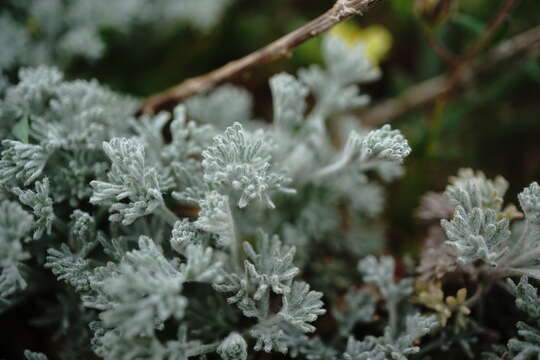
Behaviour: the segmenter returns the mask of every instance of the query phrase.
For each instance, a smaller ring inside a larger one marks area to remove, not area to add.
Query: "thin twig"
[[[195,94],[207,91],[218,84],[256,66],[267,63],[290,54],[292,50],[304,42],[326,31],[336,24],[345,20],[356,14],[362,14],[381,0],[337,0],[333,7],[317,18],[305,25],[262,48],[240,59],[230,62],[222,67],[203,75],[189,79],[163,92],[146,99],[141,106],[140,112],[151,114]]]
[[[480,283],[477,286],[475,293],[468,299],[466,300],[465,305],[467,307],[471,307],[477,303],[482,297],[485,292],[487,292],[487,290],[491,288],[491,284],[484,286],[484,284]]]
[[[500,8],[497,14],[491,22],[487,28],[482,34],[465,52],[463,59],[467,60],[475,56],[489,41],[495,33],[508,17],[513,6],[517,4],[521,0],[507,0]]]
[[[485,55],[478,58],[472,61],[468,65],[464,65],[456,82],[451,85],[448,81],[448,75],[444,74],[430,79],[413,86],[406,90],[398,97],[386,100],[368,109],[360,114],[362,121],[367,124],[376,125],[391,121],[410,110],[427,104],[438,98],[442,94],[449,90],[449,86],[463,85],[469,83],[479,74],[493,67],[493,66],[518,54],[529,51],[533,51],[540,48],[540,25],[505,41],[491,50]]]
[[[450,66],[455,67],[459,61],[459,57],[454,53],[444,44],[437,38],[433,30],[426,26],[425,27],[425,32],[428,42],[431,47],[439,56],[441,58]]]
[[[447,90],[438,98],[447,103],[451,95],[451,90],[455,88],[460,79],[461,74],[468,64],[468,62],[478,54],[488,42],[508,17],[513,6],[519,2],[519,0],[506,0],[504,4],[500,6],[500,7],[496,14],[490,22],[486,29],[482,33],[458,58],[456,62],[453,65],[452,75],[448,77],[448,81]]]
[[[474,58],[483,48],[489,41],[506,19],[508,17],[513,6],[519,2],[519,0],[506,0],[504,4],[500,6],[497,12],[485,30],[461,55],[456,58],[453,58],[454,62],[450,64],[452,66],[452,70],[447,79],[448,84],[445,86],[446,90],[437,97],[438,101],[442,104],[447,104],[450,99],[452,91],[460,81],[463,71],[468,71],[467,66],[470,60]]]

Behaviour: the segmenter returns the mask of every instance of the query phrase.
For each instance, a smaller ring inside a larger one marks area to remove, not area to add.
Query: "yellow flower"
[[[515,205],[511,204],[508,204],[502,211],[497,214],[497,219],[499,220],[505,218],[511,221],[515,219],[520,219],[524,217],[523,213],[522,213],[517,209]]]
[[[456,297],[450,296],[446,297],[446,303],[452,312],[456,313],[457,322],[459,326],[464,327],[465,325],[465,320],[466,320],[465,316],[470,314],[470,309],[466,305],[467,290],[464,288],[458,290]]]
[[[332,29],[330,33],[343,39],[346,43],[352,47],[360,43],[364,45],[366,57],[374,64],[379,64],[382,59],[387,55],[392,46],[393,40],[391,33],[384,27],[379,25],[373,25],[363,28],[353,22],[349,21],[338,24]]]
[[[453,296],[444,297],[444,293],[442,289],[442,283],[439,281],[433,281],[425,283],[416,283],[416,297],[413,298],[414,301],[423,305],[437,312],[439,316],[439,321],[442,326],[446,326],[449,318],[455,313],[457,324],[461,327],[465,326],[466,315],[470,314],[470,309],[465,304],[467,294],[467,290],[465,288],[459,289],[455,297]]]
[[[442,290],[442,285],[440,281],[431,281],[433,282],[421,283],[416,283],[416,291],[417,295],[414,300],[419,303],[437,312],[439,316],[439,320],[442,326],[445,326],[448,320],[451,316],[452,312],[444,302],[444,294]]]

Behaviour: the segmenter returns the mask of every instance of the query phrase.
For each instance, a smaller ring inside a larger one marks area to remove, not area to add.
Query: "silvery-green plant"
[[[458,172],[458,176],[451,178],[443,197],[432,193],[420,213],[426,219],[431,218],[450,217],[441,221],[442,230],[438,235],[435,229],[433,237],[434,245],[428,250],[433,260],[425,259],[420,269],[425,271],[430,269],[430,264],[444,257],[444,264],[438,269],[436,277],[443,279],[453,273],[458,273],[476,282],[476,295],[469,299],[468,304],[482,303],[486,302],[485,293],[495,287],[503,288],[515,296],[516,307],[526,313],[532,320],[527,322],[517,321],[517,336],[510,338],[505,346],[497,345],[491,351],[484,354],[486,359],[493,360],[511,359],[516,360],[537,358],[540,354],[538,320],[540,312],[540,303],[534,281],[540,279],[538,235],[539,231],[540,188],[535,181],[525,188],[517,196],[522,212],[512,204],[504,206],[504,197],[509,185],[505,179],[499,176],[492,180],[487,178],[482,172],[476,172],[470,169],[463,169]],[[424,297],[435,309],[438,295],[425,292]],[[436,274],[423,274],[426,279]],[[454,297],[448,304],[457,304]],[[461,339],[463,345],[467,343],[466,339]],[[513,277],[521,278],[518,283]],[[472,332],[470,338],[476,337]]]
[[[448,244],[456,250],[460,262],[465,264],[480,260],[490,267],[486,268],[500,277],[507,276],[523,275],[540,279],[540,269],[538,259],[540,252],[540,247],[538,243],[539,227],[539,212],[540,188],[536,182],[528,186],[517,196],[524,214],[521,214],[512,204],[503,209],[503,198],[509,184],[502,177],[498,177],[494,180],[487,179],[483,173],[475,173],[471,170],[462,170],[459,174],[447,188],[445,193],[450,203],[456,208],[452,220],[442,220],[442,225],[448,238]],[[510,224],[512,220],[516,220],[514,226]]]
[[[378,71],[364,58],[362,47],[348,48],[340,38],[326,37],[322,44],[327,69],[317,66],[300,72],[299,77],[281,73],[269,80],[274,102],[274,122],[270,125],[251,119],[252,98],[246,91],[227,85],[179,104],[171,113],[135,116],[135,100],[115,93],[93,81],[65,80],[58,69],[44,67],[20,69],[18,82],[4,88],[0,102],[2,146],[0,164],[0,223],[1,271],[0,279],[1,311],[7,311],[42,290],[31,274],[39,269],[55,277],[65,290],[57,305],[61,317],[45,316],[47,323],[58,324],[60,332],[76,331],[82,335],[76,339],[67,338],[58,356],[73,359],[91,349],[104,359],[182,359],[216,353],[224,359],[247,359],[258,351],[333,358],[346,351],[346,341],[355,324],[373,321],[377,299],[367,291],[349,293],[348,310],[338,311],[344,323],[332,346],[316,335],[316,320],[328,312],[322,292],[330,282],[322,276],[317,286],[306,282],[303,273],[321,270],[310,263],[319,246],[332,246],[338,251],[354,249],[353,256],[362,257],[366,252],[358,248],[350,230],[342,227],[338,208],[344,205],[351,210],[353,233],[365,227],[367,236],[376,242],[381,238],[367,225],[382,209],[383,191],[371,177],[373,172],[386,182],[402,174],[401,163],[411,150],[403,135],[387,126],[373,130],[363,128],[345,112],[367,103],[368,97],[360,92],[358,84],[377,79]],[[425,319],[407,335],[402,320],[411,314],[402,311],[402,302],[410,292],[410,280],[394,283],[392,260],[368,258],[362,262],[365,282],[379,285],[389,311],[389,331],[372,351],[415,352],[410,343],[428,332],[433,325]],[[327,129],[330,123],[339,130],[342,145],[336,147]],[[343,313],[353,313],[356,305],[364,309],[349,320]],[[44,355],[27,351],[25,357],[41,359]],[[314,106],[307,105],[310,92],[317,99]]]
[[[350,47],[341,39],[328,35],[321,43],[325,64],[299,70],[298,76],[282,73],[269,79],[274,114],[271,123],[252,119],[253,97],[246,91],[227,84],[191,98],[169,112],[136,116],[136,99],[117,94],[94,81],[66,80],[56,67],[20,68],[17,83],[0,78],[0,313],[15,311],[20,303],[35,302],[42,312],[31,323],[55,328],[54,339],[60,344],[54,358],[75,359],[97,356],[106,359],[182,359],[210,356],[233,360],[256,358],[260,352],[312,359],[381,360],[425,359],[434,348],[444,351],[458,345],[470,357],[472,344],[483,329],[469,313],[488,291],[499,286],[515,296],[517,308],[528,314],[535,323],[517,322],[517,336],[485,356],[492,359],[527,359],[538,356],[540,303],[533,280],[540,280],[538,236],[540,232],[540,186],[534,182],[517,195],[522,213],[513,205],[503,206],[508,184],[501,176],[491,180],[479,171],[461,170],[442,195],[432,194],[421,212],[423,219],[444,219],[432,229],[428,263],[419,266],[437,273],[415,275],[409,260],[369,255],[382,249],[382,230],[374,220],[384,208],[383,185],[403,175],[402,163],[412,150],[401,132],[386,125],[374,130],[364,127],[349,112],[370,101],[359,86],[377,79],[380,72],[365,58],[362,46]],[[444,282],[456,275],[469,281],[453,296],[447,296]],[[43,360],[46,356],[30,346],[25,358]],[[334,331],[330,334],[323,329],[334,321]],[[521,276],[519,284],[506,279]],[[360,274],[350,271],[357,262]],[[470,298],[466,290],[477,290]]]
[[[509,287],[516,299],[515,303],[517,307],[531,318],[532,322],[519,321],[516,325],[518,337],[511,338],[508,342],[506,346],[499,346],[492,352],[486,354],[486,359],[490,360],[515,359],[528,359],[537,358],[540,354],[540,325],[539,321],[540,313],[540,299],[538,296],[536,287],[530,284],[527,277],[522,277],[518,283],[508,280]]]

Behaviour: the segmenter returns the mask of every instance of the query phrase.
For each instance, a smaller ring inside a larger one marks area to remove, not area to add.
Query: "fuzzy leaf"
[[[449,240],[447,243],[458,251],[459,256],[458,260],[465,264],[470,263],[479,259],[495,265],[507,250],[507,242],[510,236],[509,224],[507,219],[505,218],[499,220],[495,211],[491,209],[474,208],[468,213],[462,206],[458,206],[455,211],[454,218],[450,221],[442,219],[441,224]]]
[[[226,129],[224,134],[216,136],[213,140],[213,144],[202,153],[203,158],[204,178],[208,183],[224,191],[232,191],[239,194],[238,207],[243,208],[251,201],[256,199],[273,208],[274,205],[270,198],[270,192],[277,191],[290,193],[294,191],[285,186],[291,180],[279,173],[272,170],[271,159],[272,147],[262,132],[250,133],[244,130],[240,123],[237,123]]]
[[[108,218],[113,222],[120,222],[124,225],[131,225],[137,218],[150,214],[163,204],[158,175],[155,169],[146,165],[145,160],[145,152],[143,146],[135,140],[122,138],[115,138],[103,144],[103,148],[112,163],[108,176],[109,182],[94,180],[90,184],[94,190],[90,203],[109,206],[109,211],[113,214]]]
[[[412,293],[412,279],[403,279],[397,283],[394,281],[395,263],[392,257],[382,257],[379,262],[374,256],[369,256],[359,262],[358,267],[364,277],[364,281],[370,284],[376,285],[384,297],[389,302],[396,303]]]
[[[315,331],[315,327],[308,323],[315,321],[318,316],[322,315],[327,312],[323,308],[323,303],[321,300],[323,294],[315,291],[310,291],[309,285],[303,282],[296,282],[295,280],[290,292],[283,297],[283,306],[278,315],[285,321],[298,328],[303,332],[311,332]]]
[[[13,192],[19,197],[19,201],[25,205],[32,208],[34,216],[34,232],[33,239],[36,240],[41,238],[45,232],[49,236],[52,230],[52,226],[55,219],[55,215],[53,209],[53,202],[49,195],[50,187],[48,178],[44,178],[43,181],[35,183],[35,191],[31,190],[22,190],[19,188],[14,188]]]

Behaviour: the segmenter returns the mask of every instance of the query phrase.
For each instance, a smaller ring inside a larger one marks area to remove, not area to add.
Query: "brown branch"
[[[431,29],[427,28],[425,31],[428,42],[430,46],[437,54],[441,58],[450,66],[455,67],[459,60],[458,56],[449,49],[445,44],[441,43]]]
[[[305,25],[262,48],[240,59],[230,62],[222,67],[203,75],[189,79],[163,92],[146,99],[139,110],[144,113],[154,113],[166,107],[179,102],[184,99],[195,94],[207,91],[218,84],[256,66],[267,63],[290,54],[292,50],[304,42],[326,31],[338,23],[347,19],[356,14],[362,14],[381,0],[337,0],[333,7],[317,18]]]
[[[464,60],[471,59],[469,58],[473,57],[485,46],[495,33],[508,17],[513,6],[517,4],[521,0],[507,0],[500,8],[497,14],[491,22],[487,28],[482,34],[470,47],[465,53]]]
[[[531,50],[540,49],[540,26],[538,26],[505,41],[494,48],[484,55],[472,61],[468,64],[463,65],[457,76],[457,81],[453,82],[448,82],[449,75],[444,74],[425,81],[413,86],[408,89],[398,97],[386,100],[368,109],[360,114],[362,121],[371,125],[376,125],[388,122],[414,108],[428,104],[449,90],[449,87],[470,83],[477,75],[491,68],[495,65],[516,55]]]
[[[448,84],[445,85],[446,90],[436,98],[444,104],[448,102],[450,98],[452,89],[454,89],[461,79],[460,79],[469,64],[469,61],[475,57],[489,41],[498,29],[504,22],[509,15],[514,5],[516,5],[520,0],[506,0],[499,8],[497,12],[485,30],[464,52],[464,53],[456,58],[451,58],[455,61],[450,64],[453,68],[450,75],[447,78]]]

